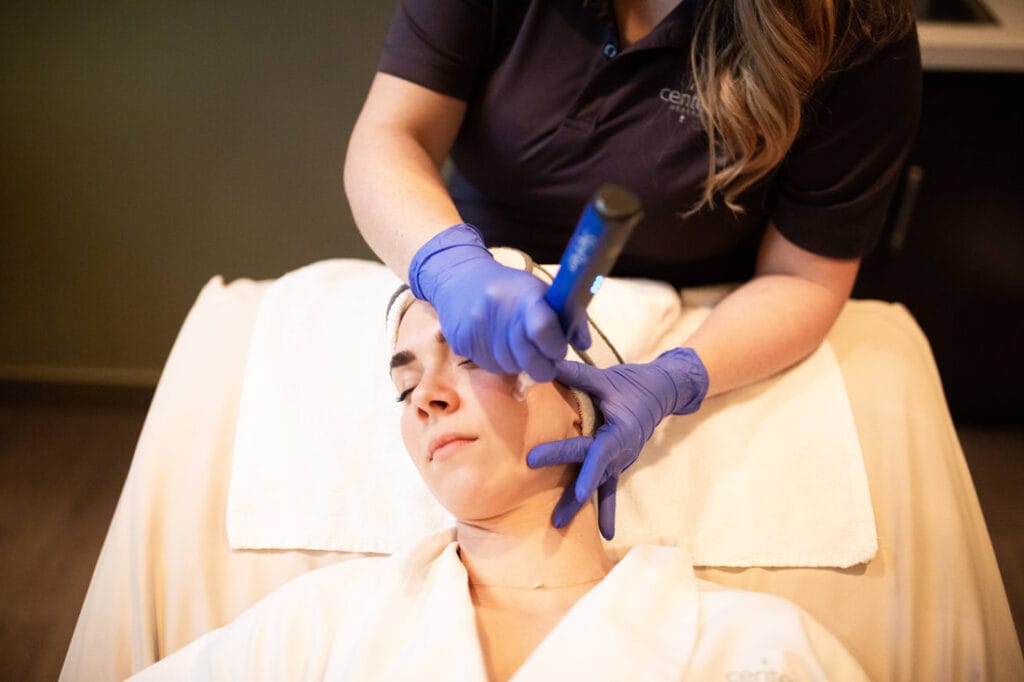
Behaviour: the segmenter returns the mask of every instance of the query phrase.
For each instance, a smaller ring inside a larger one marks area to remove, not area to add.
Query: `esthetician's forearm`
[[[817,349],[840,312],[844,301],[818,285],[792,276],[771,275],[755,278],[735,291],[718,305],[686,344],[694,348],[705,365],[709,378],[709,396],[754,383],[771,376],[795,364]]]
[[[344,172],[345,191],[358,229],[373,251],[403,280],[407,277],[408,265],[419,246],[447,227],[462,221],[440,177],[439,167],[449,150],[465,110],[465,104],[385,74],[378,74],[349,141]]]
[[[697,331],[687,340],[704,363],[709,375],[709,395],[715,395],[765,379],[797,363],[819,347],[848,300],[859,266],[859,259],[837,260],[816,256],[797,247],[783,238],[774,227],[770,227],[759,257],[758,275],[720,302]]]

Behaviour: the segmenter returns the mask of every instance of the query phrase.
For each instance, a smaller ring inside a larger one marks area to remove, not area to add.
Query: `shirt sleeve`
[[[837,74],[812,93],[802,129],[775,178],[776,201],[772,216],[778,230],[797,246],[834,259],[862,257],[873,248],[886,221],[889,205],[915,137],[920,111],[922,75],[916,28],[902,39],[880,49],[871,58]]]
[[[440,93],[468,101],[485,76],[491,44],[492,24],[491,3],[480,0],[401,0],[388,29],[378,70],[410,81]]]

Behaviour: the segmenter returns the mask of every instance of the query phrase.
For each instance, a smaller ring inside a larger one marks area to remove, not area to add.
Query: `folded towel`
[[[255,322],[240,404],[227,513],[228,544],[235,549],[300,549],[390,553],[426,533],[452,524],[451,516],[433,500],[404,451],[398,430],[399,408],[387,373],[388,347],[383,310],[400,281],[381,264],[353,259],[319,262],[286,275],[268,287]],[[848,566],[870,560],[877,548],[873,514],[856,431],[836,358],[827,342],[803,362],[777,377],[707,400],[698,414],[667,418],[619,485],[616,545],[627,546],[640,541],[685,543],[698,566]],[[678,291],[659,282],[610,278],[587,310],[627,363],[648,361],[670,346],[682,344],[727,291],[720,288]]]

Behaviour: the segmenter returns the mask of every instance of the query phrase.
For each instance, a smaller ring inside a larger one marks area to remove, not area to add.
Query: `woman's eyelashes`
[[[400,392],[397,398],[397,403],[402,403],[406,401],[408,397],[416,387],[414,386],[404,390]]]

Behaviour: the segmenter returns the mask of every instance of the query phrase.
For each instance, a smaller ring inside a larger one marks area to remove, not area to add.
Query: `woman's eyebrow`
[[[416,358],[415,354],[410,351],[399,351],[392,356],[390,363],[389,372],[398,367],[404,366],[413,362]]]
[[[403,350],[395,353],[392,357],[390,363],[389,371],[409,364],[416,360],[415,354],[411,351]],[[443,345],[447,345],[447,341],[439,329],[435,336],[435,341]]]

